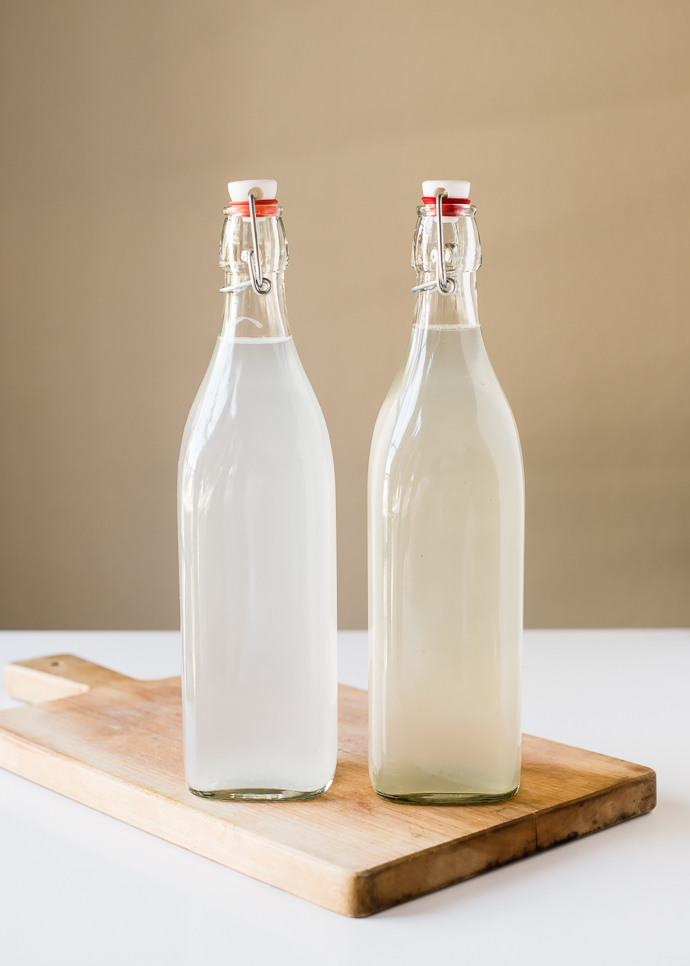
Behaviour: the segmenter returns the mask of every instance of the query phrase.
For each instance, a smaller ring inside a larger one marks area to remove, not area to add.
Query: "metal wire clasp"
[[[250,269],[252,286],[257,295],[266,296],[271,291],[271,281],[263,276],[259,247],[258,236],[254,189],[251,189],[248,194],[250,213],[253,248],[247,251],[247,261]]]
[[[437,240],[436,259],[436,281],[423,283],[412,288],[413,292],[435,289],[443,296],[450,296],[455,292],[456,288],[455,280],[446,278],[445,259],[445,248],[443,238],[442,209],[442,199],[447,197],[447,191],[439,188],[436,193]]]
[[[258,238],[258,231],[254,191],[257,189],[251,189],[248,193],[253,248],[244,252],[251,276],[251,280],[232,286],[221,287],[220,292],[224,294],[238,292],[251,286],[258,296],[267,296],[271,290],[271,281],[263,276]]]

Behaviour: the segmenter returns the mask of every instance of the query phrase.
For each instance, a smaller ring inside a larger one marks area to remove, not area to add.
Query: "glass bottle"
[[[372,442],[369,467],[370,778],[378,794],[391,800],[422,803],[461,803],[498,801],[512,797],[518,789],[521,757],[520,694],[523,582],[524,486],[520,445],[514,418],[486,354],[478,318],[475,274],[481,263],[480,244],[467,182],[425,182],[411,256],[418,280],[414,319],[407,353],[379,414]],[[437,261],[440,206],[443,260]]]
[[[220,264],[226,279],[223,325],[212,359],[186,423],[179,465],[179,545],[183,663],[184,758],[187,783],[195,794],[216,799],[297,799],[318,796],[331,785],[337,751],[336,556],[334,470],[329,437],[322,412],[299,359],[287,321],[283,274],[289,258],[275,181],[231,182],[220,247]]]

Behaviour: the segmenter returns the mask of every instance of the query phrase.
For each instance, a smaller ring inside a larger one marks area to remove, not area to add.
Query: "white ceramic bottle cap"
[[[249,180],[235,181],[228,184],[228,189],[230,198],[233,203],[248,202],[249,198],[249,191],[256,188],[255,195],[256,200],[272,200],[277,198],[277,183],[275,180],[259,179],[254,180]]]
[[[467,199],[470,197],[470,182],[457,180],[429,180],[422,183],[422,193],[423,197],[435,197],[439,189],[444,189],[447,193],[448,198]]]

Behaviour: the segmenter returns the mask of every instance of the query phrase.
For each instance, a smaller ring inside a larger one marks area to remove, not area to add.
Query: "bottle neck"
[[[442,215],[442,255],[446,278],[455,285],[451,295],[443,295],[436,286],[439,239],[435,205],[423,205],[418,208],[418,219],[412,248],[412,264],[417,273],[417,285],[430,286],[417,293],[413,324],[418,327],[479,327],[476,287],[476,272],[481,264],[481,248],[474,216],[475,207],[468,205],[453,206],[451,215]]]
[[[247,287],[238,292],[226,294],[221,338],[248,339],[287,338],[291,335],[288,320],[286,305],[283,272],[271,272],[264,275],[271,281],[271,290],[266,296],[257,295],[252,287]],[[245,276],[227,272],[225,286],[237,286],[247,280]]]
[[[444,296],[435,288],[430,290],[418,292],[415,305],[413,323],[418,328],[466,328],[479,326],[475,272],[462,272],[453,276],[455,283],[455,291],[452,295]]]
[[[226,294],[221,337],[240,339],[273,339],[290,337],[285,298],[284,273],[288,263],[288,251],[280,206],[276,204],[256,219],[257,242],[256,251],[246,204],[233,204],[224,210],[225,218],[221,238],[219,263],[225,274],[225,288],[236,289]],[[267,295],[259,295],[252,286],[249,263],[250,251],[255,265],[260,264],[262,276],[271,284]]]

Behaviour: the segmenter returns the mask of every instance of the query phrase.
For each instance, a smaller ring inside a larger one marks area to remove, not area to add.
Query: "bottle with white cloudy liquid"
[[[481,263],[480,245],[467,181],[425,182],[413,246],[413,265],[417,272],[414,320],[407,353],[378,417],[371,449],[369,472],[370,776],[379,795],[397,801],[424,803],[463,803],[497,801],[511,797],[518,790],[521,758],[520,693],[523,581],[524,484],[519,438],[513,416],[488,359],[478,319],[475,274]]]
[[[275,181],[232,182],[221,241],[220,265],[226,274],[226,297],[222,331],[186,425],[179,464],[179,542],[183,660],[184,759],[188,785],[195,794],[217,799],[296,799],[316,796],[328,789],[336,766],[337,742],[335,482],[330,442],[322,412],[298,357],[287,321],[283,274],[289,259]]]

